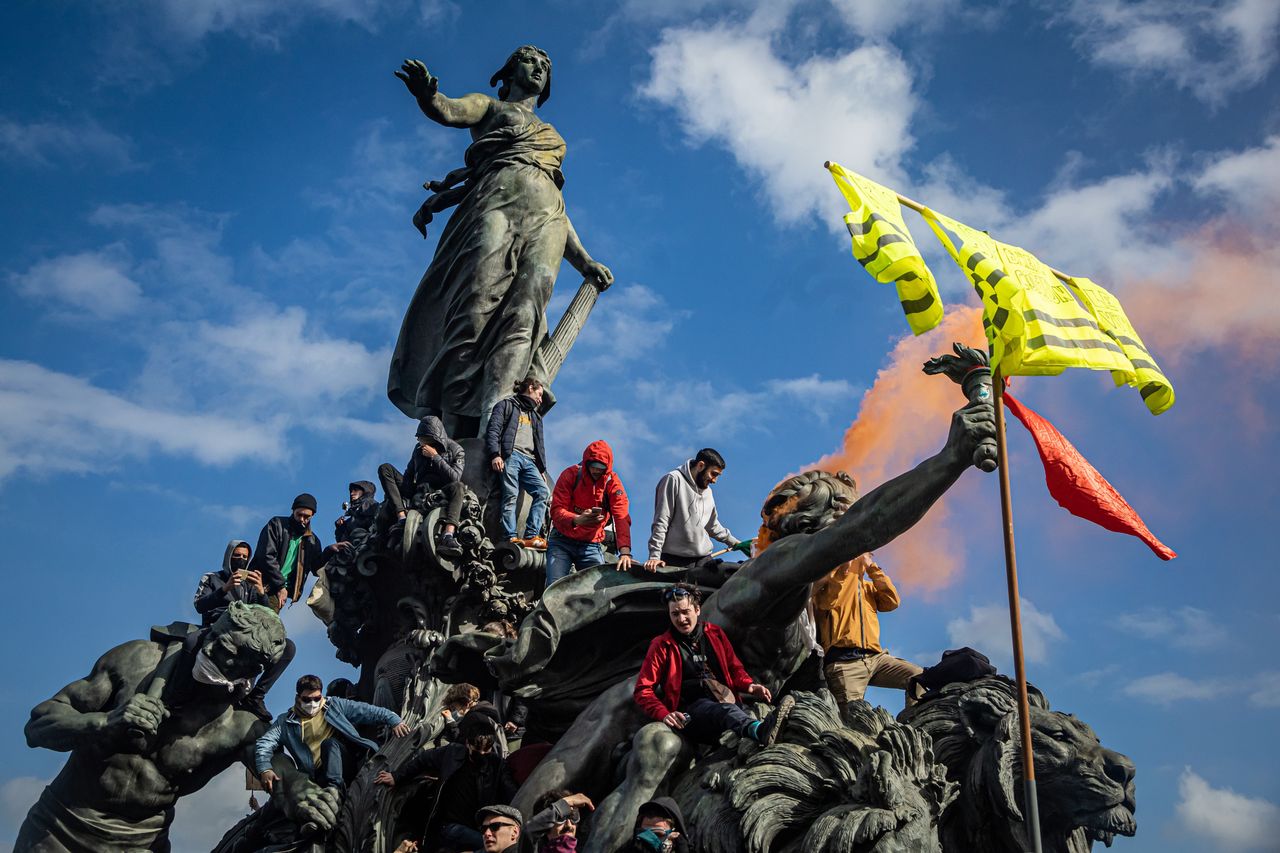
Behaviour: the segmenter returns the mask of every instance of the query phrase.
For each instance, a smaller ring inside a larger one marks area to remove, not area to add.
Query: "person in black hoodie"
[[[543,400],[543,385],[536,377],[530,376],[514,384],[512,395],[499,400],[492,409],[485,434],[485,452],[492,469],[502,477],[502,521],[507,538],[526,547],[545,550],[547,541],[542,537],[542,528],[550,497],[550,491],[545,480],[546,462],[542,417],[539,410]],[[519,539],[516,535],[518,497],[522,488],[532,501],[525,524],[524,537]]]
[[[510,803],[518,787],[501,752],[502,741],[493,717],[476,709],[466,715],[459,724],[459,741],[447,745],[418,752],[395,773],[380,770],[375,779],[376,784],[392,787],[409,782],[424,774],[438,779],[427,835],[437,843],[461,850],[479,850],[483,844],[482,834],[472,827],[474,815],[484,806]]]
[[[379,530],[396,530],[401,527],[406,511],[406,504],[421,491],[443,490],[449,500],[443,519],[443,527],[437,549],[445,557],[461,556],[462,551],[453,535],[459,522],[466,488],[462,481],[465,459],[463,448],[448,437],[440,417],[428,416],[420,420],[416,435],[417,445],[402,473],[389,463],[382,464],[377,471],[385,497],[379,512]]]
[[[641,805],[635,825],[633,839],[620,853],[696,853],[686,836],[682,813],[674,800],[668,797],[659,797]]]
[[[268,594],[261,574],[250,567],[251,548],[244,540],[231,540],[227,545],[220,570],[202,576],[194,597],[194,606],[202,618],[202,627],[209,628],[220,618],[232,601],[273,607],[277,599]],[[241,707],[254,713],[261,719],[270,723],[272,716],[265,706],[265,696],[274,684],[285,671],[296,654],[296,645],[286,637],[284,652],[280,659],[266,669],[249,692],[239,703]]]
[[[335,542],[349,542],[354,531],[371,529],[380,506],[376,498],[376,487],[371,481],[354,481],[349,484],[349,503],[344,506],[344,515],[335,521]]]
[[[260,534],[256,552],[248,566],[261,574],[267,593],[276,598],[275,610],[280,610],[286,596],[295,601],[300,598],[306,575],[316,573],[322,564],[322,548],[318,538],[311,528],[311,520],[317,508],[316,499],[306,492],[294,498],[290,515],[273,517],[263,528]]]

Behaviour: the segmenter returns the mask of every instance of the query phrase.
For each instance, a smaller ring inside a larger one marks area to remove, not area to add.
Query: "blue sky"
[[[249,539],[300,490],[316,493],[326,542],[347,482],[407,456],[414,429],[384,398],[386,367],[402,313],[433,250],[409,225],[424,182],[460,165],[466,134],[430,124],[391,73],[406,56],[423,59],[449,95],[481,90],[514,46],[533,42],[553,57],[554,95],[540,112],[568,140],[565,199],[585,246],[616,273],[555,388],[561,401],[546,423],[553,468],[569,465],[592,438],[613,442],[643,539],[654,481],[702,445],[719,447],[730,464],[717,489],[722,518],[742,537],[756,526],[760,501],[778,479],[838,450],[868,388],[891,415],[858,478],[868,487],[942,444],[946,411],[912,402],[915,346],[945,351],[944,337],[895,348],[907,329],[890,290],[873,284],[849,256],[842,200],[820,164],[831,158],[1115,291],[1177,387],[1178,406],[1153,419],[1135,394],[1093,374],[1018,381],[1016,392],[1069,436],[1181,557],[1164,565],[1140,543],[1065,515],[1047,494],[1030,440],[1012,426],[1013,487],[1031,677],[1056,707],[1076,713],[1139,766],[1139,837],[1117,840],[1118,850],[1266,849],[1280,830],[1274,733],[1280,704],[1275,518],[1280,186],[1276,0],[969,4],[958,0],[783,2],[507,3],[382,0],[152,0],[140,3],[7,4],[0,16],[0,333],[0,521],[6,541],[5,685],[0,697],[0,841],[7,841],[62,755],[27,749],[20,732],[31,707],[88,670],[94,656],[158,623],[191,615],[190,594],[231,537]],[[921,533],[879,555],[892,576],[915,578],[882,629],[893,651],[928,664],[943,648],[974,644],[1008,665],[996,479],[971,472]],[[179,808],[177,850],[206,850],[247,801],[234,772]],[[286,616],[301,651],[271,706],[287,706],[291,675],[352,675],[301,607]],[[908,219],[954,312],[974,301],[964,280],[916,217]],[[566,266],[551,309],[562,310],[578,281]]]

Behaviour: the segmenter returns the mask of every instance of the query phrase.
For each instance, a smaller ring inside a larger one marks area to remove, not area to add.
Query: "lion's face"
[[[1035,708],[1032,712],[1032,733],[1040,807],[1044,824],[1083,828],[1088,839],[1103,841],[1108,847],[1116,834],[1132,837],[1136,833],[1135,767],[1127,757],[1103,747],[1091,727],[1069,714]]]

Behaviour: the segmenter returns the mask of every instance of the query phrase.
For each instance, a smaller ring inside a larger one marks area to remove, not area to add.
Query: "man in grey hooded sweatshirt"
[[[739,540],[719,521],[711,487],[725,470],[725,460],[715,449],[703,448],[695,457],[661,478],[656,489],[655,508],[649,544],[649,557],[643,567],[651,572],[662,566],[692,567],[703,561],[713,552],[712,539],[718,540],[730,547],[738,546]]]
[[[202,618],[202,626],[208,628],[220,618],[233,601],[262,605],[276,611],[279,607],[279,598],[267,592],[260,571],[248,568],[253,551],[247,541],[232,539],[226,546],[220,570],[202,575],[194,599],[194,606]],[[246,696],[238,704],[268,723],[273,717],[265,707],[265,696],[286,669],[296,654],[296,645],[286,637],[284,653],[278,661],[266,669]]]

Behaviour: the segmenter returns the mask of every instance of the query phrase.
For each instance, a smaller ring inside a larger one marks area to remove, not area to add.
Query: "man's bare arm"
[[[133,725],[148,732],[153,710],[144,704],[132,708],[127,700],[119,703],[117,707],[108,707],[112,697],[121,688],[136,688],[141,679],[155,667],[160,657],[159,646],[147,641],[135,641],[112,649],[96,661],[89,675],[66,686],[50,699],[35,706],[24,730],[29,747],[65,752],[100,741],[102,737],[125,732]],[[153,721],[158,728],[160,719]]]
[[[429,118],[445,126],[460,128],[472,127],[484,120],[493,99],[489,96],[479,93],[471,93],[457,99],[449,98],[438,91],[438,79],[430,74],[424,64],[418,60],[406,60],[395,74],[415,97],[422,112]]]

